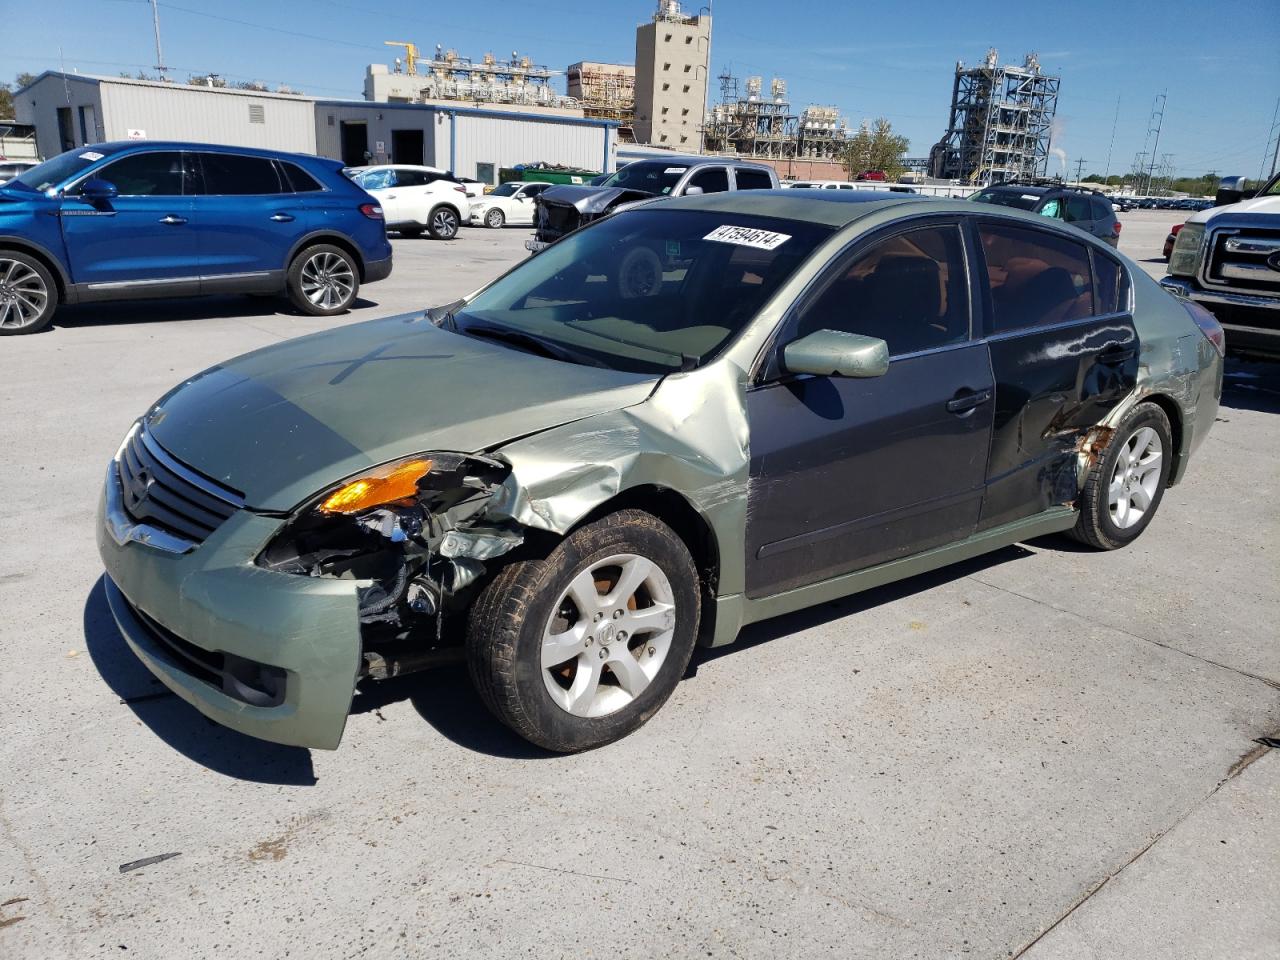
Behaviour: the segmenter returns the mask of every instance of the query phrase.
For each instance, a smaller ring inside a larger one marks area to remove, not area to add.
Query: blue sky
[[[912,141],[911,155],[923,155],[945,129],[955,61],[979,62],[990,45],[999,48],[1002,62],[1020,62],[1027,51],[1038,51],[1045,68],[1062,76],[1055,145],[1093,172],[1126,170],[1147,139],[1148,119],[1157,94],[1169,94],[1158,152],[1171,154],[1178,173],[1259,173],[1280,89],[1280,0],[1226,2],[1078,0],[1042,5],[1023,0],[1033,15],[997,11],[996,5],[930,1],[879,3],[719,0],[715,5],[711,71],[714,79],[726,66],[741,78],[751,74],[785,77],[797,108],[811,102],[838,106],[852,122],[884,115]],[[396,54],[383,40],[413,40],[426,51],[441,43],[471,57],[516,50],[558,70],[579,59],[632,62],[635,27],[656,8],[649,0],[552,0],[438,4],[380,0],[168,0],[159,6],[165,57],[177,78],[209,70],[232,78],[284,82],[316,95],[359,98],[366,63],[389,62]],[[29,17],[30,1],[0,0],[0,77],[58,67],[107,74],[150,67],[155,60],[147,0],[41,0],[39,18]]]

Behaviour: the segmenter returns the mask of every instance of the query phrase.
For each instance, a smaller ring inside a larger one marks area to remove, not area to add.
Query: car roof
[[[675,208],[787,219],[838,227],[842,227],[874,211],[893,205],[913,203],[923,206],[933,206],[933,198],[891,193],[887,191],[809,191],[789,189],[769,189],[720,192],[668,199],[651,209]]]
[[[983,189],[986,191],[991,191],[1028,194],[1043,195],[1057,188],[1044,185],[1020,184],[1013,184],[1001,183]]]
[[[178,150],[208,152],[221,152],[258,157],[319,162],[332,165],[338,162],[327,158],[306,153],[237,146],[228,144],[146,139],[148,140],[135,140],[113,141],[84,145],[74,150],[100,152],[106,155],[141,150]]]

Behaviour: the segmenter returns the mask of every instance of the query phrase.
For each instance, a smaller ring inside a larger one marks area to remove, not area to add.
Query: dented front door
[[[1139,343],[1117,262],[1065,236],[1005,222],[987,221],[976,225],[985,271],[985,326],[995,384],[995,411],[980,531],[1077,499],[1077,452],[1083,436],[1136,386]]]

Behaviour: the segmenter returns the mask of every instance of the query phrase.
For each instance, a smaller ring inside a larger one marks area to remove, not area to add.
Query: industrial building
[[[1028,54],[1022,65],[999,65],[998,51],[991,47],[981,65],[970,68],[957,61],[948,129],[941,140],[930,150],[929,171],[932,177],[963,180],[975,184],[990,184],[1042,175],[1046,172],[1051,126],[1056,109],[1060,78],[1043,74],[1036,53]]]
[[[515,107],[479,108],[456,102],[441,104],[339,100],[182,84],[72,74],[49,71],[15,94],[17,120],[34,125],[39,151],[44,158],[90,143],[128,139],[162,139],[259,147],[327,156],[351,165],[386,162],[427,164],[495,185],[500,168],[535,163],[569,166],[577,169],[613,171],[615,161],[618,121],[520,110]]]
[[[580,61],[567,67],[567,97],[577,101],[586,117],[615,120],[620,124],[619,135],[624,140],[633,138],[636,71],[634,65],[606,63],[591,61]]]
[[[835,107],[811,105],[797,115],[788,99],[786,81],[775,76],[770,82],[768,94],[764,93],[762,76],[747,77],[745,95],[739,91],[737,78],[727,72],[720,75],[720,101],[712,109],[706,135],[707,151],[771,160],[796,158],[817,161],[838,161],[848,136],[848,126]]]
[[[712,19],[709,14],[689,16],[683,13],[678,0],[661,0],[651,21],[640,25],[636,32],[634,131],[636,142],[667,146],[680,150],[700,149],[706,106]]]
[[[513,51],[509,60],[500,60],[487,52],[478,62],[438,45],[433,59],[420,57],[417,46],[410,42],[388,41],[388,45],[405,48],[405,58],[396,60],[393,67],[381,64],[368,65],[363,96],[371,102],[450,104],[462,102],[477,106],[499,107],[517,112],[546,112],[580,117],[584,114],[575,99],[557,94],[550,83],[555,72]]]

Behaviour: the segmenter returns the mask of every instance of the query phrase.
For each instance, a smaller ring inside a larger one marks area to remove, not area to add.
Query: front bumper
[[[1161,286],[1173,293],[1199,303],[1211,311],[1227,333],[1228,348],[1244,351],[1255,351],[1272,355],[1280,354],[1280,297],[1268,296],[1224,290],[1206,290],[1190,278],[1167,276],[1160,279]]]
[[[366,262],[364,270],[364,283],[370,283],[385,279],[392,273],[393,258],[389,256],[381,260]]]
[[[186,554],[171,553],[131,538],[120,544],[110,531],[122,526],[105,491],[98,508],[97,541],[106,572],[106,596],[121,633],[135,654],[163,684],[210,719],[250,736],[289,745],[334,749],[341,741],[362,656],[355,581],[295,576],[259,568],[252,562],[282,523],[242,509]],[[270,675],[280,687],[277,696],[246,696],[235,675],[245,676],[246,665]],[[106,483],[118,483],[113,463]]]

